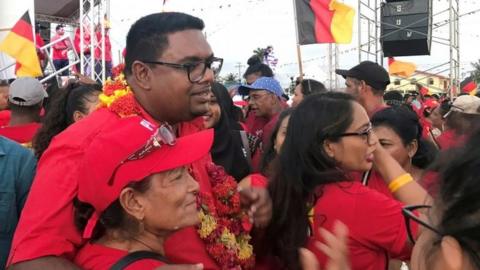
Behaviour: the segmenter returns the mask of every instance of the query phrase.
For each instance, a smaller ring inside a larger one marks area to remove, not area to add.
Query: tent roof
[[[80,1],[78,0],[37,0],[33,3],[35,3],[35,13],[38,14],[56,17],[65,18],[71,18],[78,13]]]

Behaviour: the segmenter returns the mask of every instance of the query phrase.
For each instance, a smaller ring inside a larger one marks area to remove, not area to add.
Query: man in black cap
[[[357,101],[365,108],[369,116],[370,117],[378,111],[385,107],[383,96],[387,86],[390,84],[389,74],[384,68],[376,63],[369,61],[365,61],[349,70],[343,70],[337,69],[336,73],[342,76],[346,79],[346,92],[354,96]]]

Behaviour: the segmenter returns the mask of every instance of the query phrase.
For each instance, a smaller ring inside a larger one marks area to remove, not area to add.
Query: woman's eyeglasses
[[[441,236],[443,236],[443,234],[437,229],[420,219],[414,212],[415,211],[421,209],[429,209],[432,207],[429,205],[413,205],[409,206],[405,206],[402,210],[402,214],[404,215],[408,237],[411,242],[411,243],[415,243],[415,238],[413,234],[413,230],[412,227],[413,223],[416,223],[421,225],[436,233]]]
[[[344,133],[335,136],[333,136],[338,138],[342,137],[353,136],[358,136],[364,138],[368,143],[372,143],[372,137],[373,127],[371,123],[369,123],[368,127],[363,131],[356,132]]]

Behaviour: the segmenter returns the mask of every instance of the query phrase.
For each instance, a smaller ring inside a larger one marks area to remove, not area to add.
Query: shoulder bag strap
[[[145,259],[152,259],[157,260],[163,262],[167,264],[169,263],[167,259],[163,256],[157,253],[156,253],[149,251],[138,251],[130,253],[123,257],[110,268],[110,270],[122,270],[124,269],[133,263],[140,260]]]

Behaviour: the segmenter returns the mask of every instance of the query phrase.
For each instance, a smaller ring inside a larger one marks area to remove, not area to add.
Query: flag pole
[[[296,41],[297,51],[297,55],[299,70],[299,79],[302,80],[303,80],[303,70],[301,52],[301,46],[299,42],[298,25],[297,17],[296,4],[296,0],[292,0],[293,4],[294,17],[295,27]]]

